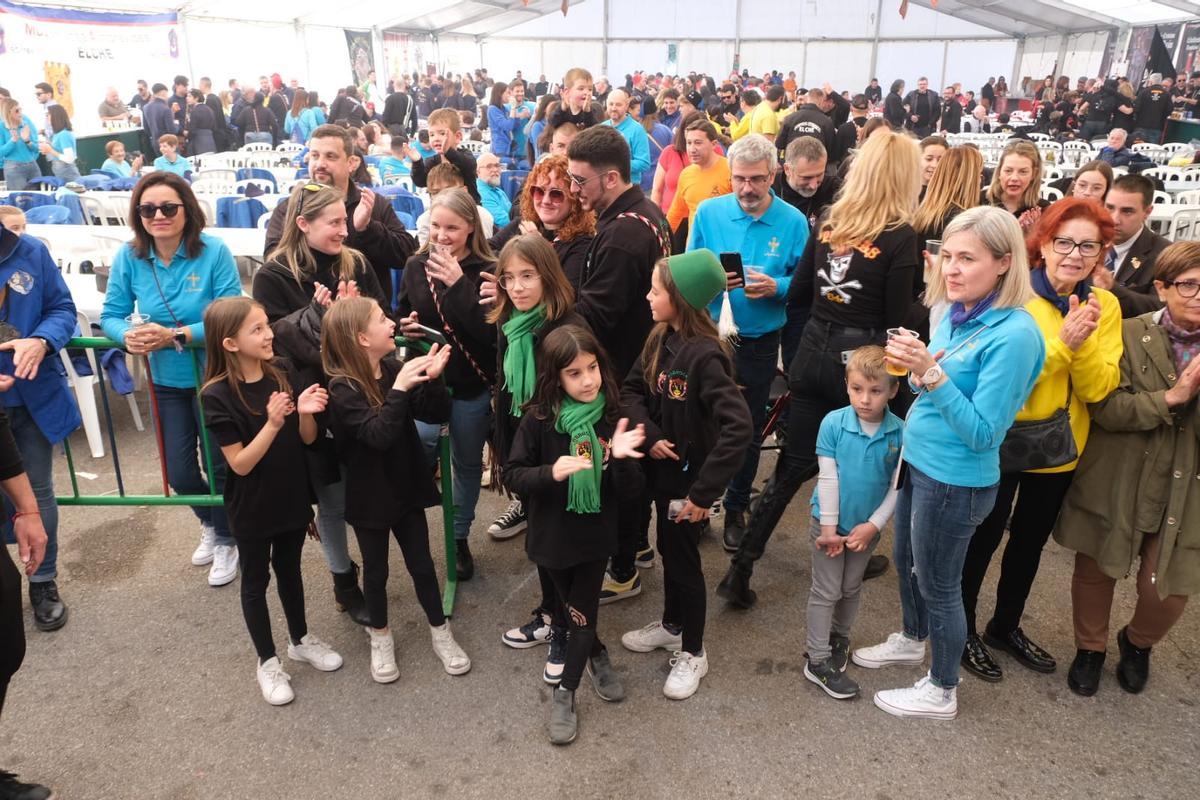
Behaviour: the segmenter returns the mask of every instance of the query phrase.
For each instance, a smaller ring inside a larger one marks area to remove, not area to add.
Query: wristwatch
[[[944,377],[944,372],[940,365],[934,363],[921,377],[921,382],[926,388],[930,388]]]
[[[187,336],[184,328],[178,327],[173,330],[173,343],[175,348],[178,352],[182,352],[187,342]]]

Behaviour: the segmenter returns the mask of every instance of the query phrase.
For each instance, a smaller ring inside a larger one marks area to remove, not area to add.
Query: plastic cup
[[[890,358],[885,358],[885,368],[888,374],[897,377],[904,377],[908,375],[908,371],[906,367],[894,365]],[[889,343],[895,337],[900,335],[909,334],[910,332],[903,328],[889,328],[886,332]]]
[[[927,239],[925,243],[925,248],[929,255],[935,257],[939,256],[942,248],[942,240],[932,239]]]
[[[134,312],[126,317],[125,320],[131,327],[139,327],[150,323],[151,320],[149,316],[138,312]]]

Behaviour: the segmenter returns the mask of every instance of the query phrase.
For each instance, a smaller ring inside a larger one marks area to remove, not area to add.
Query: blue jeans
[[[455,511],[455,538],[461,540],[468,539],[481,487],[483,448],[488,438],[491,422],[491,392],[483,391],[476,397],[463,399],[458,397],[453,398],[449,430],[453,473],[453,488]]]
[[[43,526],[48,536],[44,559],[35,574],[29,578],[31,583],[52,581],[57,577],[57,549],[58,513],[53,482],[53,446],[41,431],[32,416],[24,406],[15,406],[5,409],[10,422],[12,433],[37,502]],[[11,521],[13,509],[6,497],[5,504],[4,541],[15,542]]]
[[[316,525],[321,538],[321,545],[328,566],[331,572],[342,574],[349,572],[352,564],[347,545],[345,514],[345,485],[343,480],[327,485],[315,484],[314,489],[317,501]]]
[[[5,182],[8,191],[19,191],[25,189],[29,181],[42,177],[39,165],[36,161],[28,162],[22,162],[6,160],[3,164]]]
[[[744,511],[749,505],[751,490],[758,468],[762,442],[762,431],[766,422],[770,389],[775,376],[779,349],[780,333],[775,331],[756,338],[747,338],[736,341],[734,357],[736,378],[751,414],[753,426],[753,435],[742,466],[731,481],[725,496],[724,505],[727,511]]]
[[[953,689],[959,681],[959,665],[968,634],[962,596],[962,573],[967,551],[975,530],[987,517],[995,502],[998,484],[981,488],[954,486],[937,481],[907,464],[907,477],[898,497],[894,525],[894,556],[897,572],[905,636],[919,640],[930,639],[932,648],[931,679],[936,686]]]
[[[164,451],[169,484],[176,493],[183,495],[209,494],[209,483],[201,473],[202,453],[200,449],[202,423],[195,390],[156,385],[155,389],[163,437]],[[202,523],[213,527],[216,533],[216,546],[233,546],[235,542],[230,533],[226,512],[223,506],[196,506],[191,509]],[[226,466],[220,450],[215,442],[211,442],[213,473],[210,477],[218,494],[223,492],[226,470]]]
[[[81,176],[79,170],[74,162],[68,163],[53,159],[50,163],[51,170],[54,176],[65,183],[79,180]]]
[[[1144,142],[1152,144],[1159,144],[1162,134],[1161,130],[1146,128],[1135,128],[1129,138],[1130,143],[1134,141],[1140,137]]]

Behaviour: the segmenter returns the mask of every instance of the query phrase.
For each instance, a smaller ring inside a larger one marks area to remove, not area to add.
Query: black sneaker
[[[54,796],[53,790],[41,785],[20,782],[15,774],[0,769],[0,800],[53,800]]]
[[[849,661],[850,641],[848,637],[842,636],[831,632],[829,640],[830,647],[832,652],[830,660],[835,668],[840,672],[845,672]]]
[[[551,619],[549,613],[540,608],[533,610],[531,620],[517,628],[508,630],[502,637],[503,644],[518,649],[524,649],[548,643],[551,625]]]
[[[855,697],[859,692],[859,685],[835,667],[831,659],[818,662],[807,661],[804,672],[806,678],[817,685],[830,696],[837,699],[849,699]]]
[[[475,570],[475,565],[473,557],[469,547],[468,540],[464,539],[456,539],[456,570],[457,580],[461,582],[469,581],[473,577]]]
[[[33,610],[35,626],[41,631],[47,632],[59,629],[67,623],[68,609],[61,600],[54,580],[43,582],[29,583],[29,599]]]
[[[514,499],[505,512],[500,515],[488,529],[488,534],[498,541],[514,537],[526,529],[527,525],[527,517],[520,499]]]
[[[723,540],[723,546],[726,551],[732,553],[737,551],[746,531],[745,520],[745,511],[741,510],[737,511],[726,509],[725,514]]]
[[[565,662],[568,640],[568,628],[551,625],[549,637],[549,651],[543,673],[543,678],[546,683],[555,686],[560,684]]]
[[[656,557],[655,550],[651,547],[647,545],[645,548],[639,549],[635,557],[635,566],[641,569],[648,569],[653,567]]]

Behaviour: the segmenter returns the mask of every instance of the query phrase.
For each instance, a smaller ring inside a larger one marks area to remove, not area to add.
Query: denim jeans
[[[56,578],[57,552],[58,511],[53,482],[53,445],[46,438],[25,406],[14,406],[5,409],[10,422],[12,433],[37,502],[43,526],[47,535],[47,543],[44,558],[37,571],[29,579],[31,583],[52,581]],[[13,508],[5,497],[4,542],[15,542],[11,521]]]
[[[930,639],[932,651],[931,678],[935,686],[952,689],[959,681],[959,664],[966,643],[967,629],[962,596],[962,574],[966,554],[975,530],[987,517],[995,502],[998,484],[981,488],[956,486],[942,483],[907,464],[907,477],[898,497],[894,525],[894,549],[905,636],[919,640]]]
[[[347,543],[345,515],[345,485],[343,480],[335,483],[324,485],[318,483],[314,486],[317,502],[316,524],[321,538],[321,545],[328,566],[331,572],[342,574],[349,572],[352,564]]]
[[[1140,137],[1145,142],[1151,144],[1159,144],[1162,134],[1161,130],[1149,128],[1136,128],[1128,138],[1131,143]]]
[[[81,176],[76,164],[73,162],[69,163],[53,159],[50,163],[51,170],[54,176],[65,183],[79,180]]]
[[[724,504],[726,511],[745,511],[749,504],[751,489],[758,470],[762,441],[762,433],[766,420],[770,389],[775,376],[779,349],[780,333],[775,331],[756,338],[741,339],[736,343],[734,355],[736,378],[751,414],[753,426],[753,434],[741,468],[730,482],[725,497]]]
[[[42,177],[38,162],[22,162],[6,160],[3,165],[5,182],[8,191],[19,191],[25,189],[29,181]]]
[[[268,131],[246,131],[244,138],[244,144],[262,143],[273,144],[273,139],[272,134]]]
[[[1093,139],[1102,138],[1106,137],[1110,129],[1110,125],[1102,121],[1085,121],[1082,126],[1078,135],[1078,139],[1082,141],[1089,141]]]
[[[453,397],[449,432],[450,436],[455,512],[455,538],[461,540],[468,538],[481,488],[483,457],[483,448],[489,436],[491,423],[491,392],[485,391],[472,398]]]
[[[156,385],[155,388],[162,432],[169,485],[177,493],[183,495],[209,494],[209,483],[201,473],[202,453],[200,449],[202,423],[195,390]],[[203,524],[211,525],[216,533],[216,545],[231,546],[235,544],[230,532],[226,512],[223,506],[196,506],[191,509]],[[226,470],[226,466],[220,450],[215,442],[211,442],[213,473],[209,478],[214,481],[216,493],[223,492]]]

